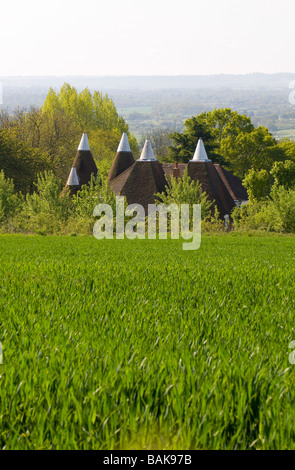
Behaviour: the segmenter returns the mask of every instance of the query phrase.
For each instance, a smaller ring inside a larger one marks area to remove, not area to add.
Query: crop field
[[[253,236],[226,234],[222,236],[203,236],[201,248],[196,251],[182,251],[181,240],[97,240],[91,237],[0,236],[0,339],[3,351],[0,366],[0,449],[183,449],[295,449],[295,367],[290,360],[290,342],[295,340],[295,237],[279,236]]]

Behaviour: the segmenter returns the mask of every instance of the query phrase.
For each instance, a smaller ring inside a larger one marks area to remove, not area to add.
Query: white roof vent
[[[118,147],[117,152],[131,152],[131,151],[128,139],[127,133],[123,133],[120,143]]]
[[[78,145],[78,150],[83,151],[89,151],[90,149],[88,141],[88,138],[86,133],[83,133],[79,146]]]
[[[141,155],[139,160],[142,161],[157,161],[157,160],[154,155],[153,150],[151,145],[150,140],[147,139],[145,142]]]
[[[207,153],[202,139],[200,138],[197,145],[193,159],[192,158],[191,162],[210,162],[212,161],[208,159]]]
[[[75,167],[72,167],[67,181],[67,185],[70,186],[79,186],[79,180],[76,169]]]

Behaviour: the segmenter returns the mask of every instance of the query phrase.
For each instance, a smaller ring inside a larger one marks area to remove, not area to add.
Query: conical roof
[[[127,133],[123,133],[121,139],[120,143],[118,147],[117,152],[131,152],[131,151],[128,138]]]
[[[69,186],[79,186],[79,181],[77,173],[76,168],[72,167],[72,168],[69,175],[66,185]]]
[[[79,189],[84,185],[89,183],[91,180],[91,175],[97,176],[97,168],[89,147],[88,139],[86,133],[83,133],[80,143],[77,150],[75,158],[73,164],[73,168],[75,168],[79,183]]]
[[[197,145],[194,155],[193,160],[192,158],[191,162],[208,162],[212,161],[208,159],[207,153],[202,139],[200,138]]]
[[[143,165],[143,160],[138,160],[129,168],[123,173],[113,180],[111,181],[110,186],[117,195],[122,195],[126,196],[128,204],[142,204],[147,214],[148,204],[155,204],[155,194],[166,190],[167,183],[163,169],[159,162],[156,159],[152,161],[145,161]]]
[[[116,155],[111,168],[108,175],[108,180],[111,181],[117,177],[126,170],[134,164],[135,162],[133,155],[131,151],[128,139],[127,133],[123,133],[121,140],[118,147]]]
[[[154,155],[153,149],[152,148],[151,143],[149,139],[148,138],[145,142],[141,155],[139,161],[157,161],[157,160]]]
[[[229,186],[225,183],[224,178],[221,177],[214,163],[209,161],[190,161],[187,167],[188,171],[188,175],[192,180],[197,181],[201,184],[202,190],[206,192],[210,200],[215,202],[221,217],[222,217],[226,214],[230,214],[235,204],[233,197],[231,195]]]
[[[77,150],[88,151],[90,151],[90,149],[87,134],[85,133],[83,133],[80,143]]]

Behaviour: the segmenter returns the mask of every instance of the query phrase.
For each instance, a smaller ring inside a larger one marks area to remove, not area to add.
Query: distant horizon
[[[257,72],[235,73],[226,72],[214,73],[203,73],[185,74],[187,73],[179,74],[160,74],[156,73],[152,74],[91,74],[41,74],[43,75],[35,74],[27,74],[5,75],[0,75],[0,79],[13,78],[54,78],[71,77],[75,78],[79,77],[86,78],[95,78],[100,77],[104,78],[109,77],[118,77],[116,78],[125,77],[191,77],[224,76],[241,76],[262,75],[266,75],[270,76],[275,75],[295,75],[295,70],[294,72],[288,71],[290,72]]]

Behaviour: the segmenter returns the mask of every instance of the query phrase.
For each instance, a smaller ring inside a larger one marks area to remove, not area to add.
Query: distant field
[[[289,343],[295,339],[295,237],[259,237],[223,235],[203,237],[201,248],[196,251],[182,251],[180,241],[110,240],[98,241],[91,237],[0,236],[0,310],[0,340],[3,346],[3,362],[0,366],[0,448],[15,449],[295,449],[295,366],[289,363]]]
[[[271,132],[275,135],[273,136],[275,136],[279,138],[295,138],[295,129],[289,129],[285,130]]]
[[[126,116],[127,116],[133,113],[146,114],[152,113],[152,106],[131,106],[133,107],[129,107],[119,108],[117,110],[119,115]]]

